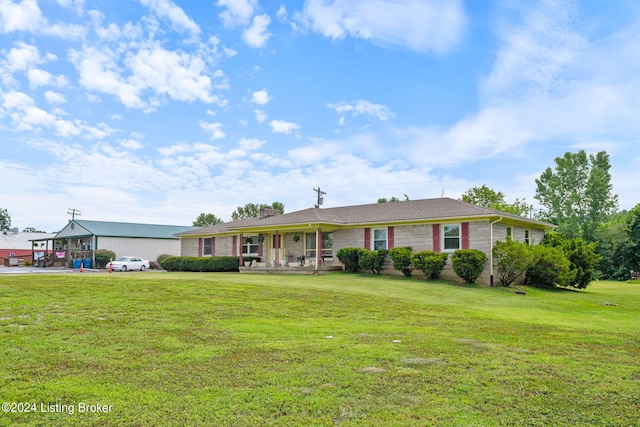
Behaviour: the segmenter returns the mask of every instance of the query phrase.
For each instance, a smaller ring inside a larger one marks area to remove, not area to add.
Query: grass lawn
[[[640,283],[596,282],[583,291],[550,291],[521,287],[526,295],[515,294],[513,289],[457,285],[401,278],[335,273],[318,276],[294,276],[149,272],[143,273],[33,275],[0,275],[0,402],[17,403],[2,408],[24,412],[0,412],[0,425],[111,425],[148,426],[171,425],[266,426],[423,426],[427,425],[490,426],[640,426]]]

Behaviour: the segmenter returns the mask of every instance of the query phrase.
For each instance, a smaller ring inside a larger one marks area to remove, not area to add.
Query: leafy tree
[[[630,269],[627,265],[628,246],[629,242],[627,228],[627,223],[631,214],[626,212],[620,212],[609,217],[607,221],[601,223],[596,231],[595,238],[598,243],[596,251],[602,258],[599,267],[601,277],[605,279],[624,280],[628,280],[630,273]]]
[[[259,213],[261,209],[274,209],[281,213],[284,213],[284,204],[280,202],[275,202],[270,205],[264,204],[259,204],[249,203],[242,207],[239,206],[232,214],[231,216],[234,221],[237,220],[247,218],[255,218],[259,217]]]
[[[394,202],[400,201],[397,197],[393,196],[392,197],[388,199],[383,197],[384,198],[379,198],[377,201],[377,203],[381,203]],[[409,200],[409,196],[406,194],[404,194],[404,201],[408,201]]]
[[[541,245],[534,245],[530,248],[534,256],[533,261],[525,273],[525,284],[536,287],[545,288],[555,288],[555,286],[566,286],[574,278],[570,269],[570,263],[560,248]]]
[[[558,226],[558,231],[564,232],[568,237],[581,237],[593,242],[598,225],[617,210],[618,197],[612,193],[609,158],[606,152],[602,151],[595,155],[587,155],[583,149],[577,153],[566,152],[564,156],[555,158],[555,171],[550,168],[546,169],[536,181],[536,193],[535,197],[545,208],[537,216]]]
[[[0,231],[5,230],[9,230],[11,227],[11,218],[7,210],[3,208],[0,208]]]
[[[461,200],[465,202],[484,207],[521,216],[525,216],[528,215],[530,207],[526,200],[517,199],[512,203],[507,203],[504,195],[502,192],[496,191],[484,185],[480,187],[474,187],[468,190],[461,196]]]
[[[210,213],[209,214],[201,213],[193,223],[193,227],[203,227],[210,226],[222,223],[223,220]]]
[[[640,271],[640,204],[634,207],[629,213],[628,215],[626,231],[628,236],[628,240],[624,249],[625,261],[625,266],[627,270]]]
[[[596,252],[596,243],[587,243],[583,238],[567,238],[563,233],[555,232],[548,232],[541,243],[543,246],[559,248],[568,260],[571,278],[565,283],[559,286],[567,286],[582,289],[586,288],[590,282],[597,278],[597,273],[596,269],[602,259]]]
[[[45,231],[35,229],[34,227],[25,227],[22,232],[27,233],[45,233]]]
[[[530,267],[534,259],[534,255],[530,248],[530,246],[523,242],[514,241],[510,239],[504,242],[500,241],[495,244],[493,251],[494,261],[499,275],[500,281],[503,286],[508,287]]]

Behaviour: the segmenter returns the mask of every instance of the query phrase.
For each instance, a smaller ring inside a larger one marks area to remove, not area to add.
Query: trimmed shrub
[[[160,264],[162,264],[163,261],[168,258],[173,257],[173,255],[167,254],[160,254],[157,258],[157,262]]]
[[[162,268],[168,271],[210,272],[224,272],[239,271],[239,257],[235,256],[196,257],[177,256],[163,259],[161,263]],[[251,257],[244,257],[245,261],[259,260],[259,258]]]
[[[105,249],[100,249],[95,251],[94,256],[95,256],[96,268],[104,268],[107,264],[109,262],[116,259],[116,254],[112,251]]]
[[[353,273],[357,272],[359,265],[359,257],[362,250],[361,248],[348,247],[342,248],[337,251],[336,256],[340,262],[344,265],[346,271],[353,272]]]
[[[541,288],[555,288],[555,286],[565,286],[575,278],[575,273],[570,270],[570,263],[560,248],[537,245],[530,248],[534,255],[534,259],[532,263],[525,273],[525,284],[528,285]]]
[[[597,243],[588,243],[584,240],[580,238],[567,238],[564,234],[556,232],[549,232],[545,236],[541,244],[545,246],[560,248],[569,261],[570,265],[570,270],[573,276],[571,280],[564,285],[558,285],[582,289],[586,288],[590,282],[596,279],[598,275],[597,268],[603,258],[596,252]]]
[[[359,267],[365,270],[370,270],[375,274],[379,274],[383,268],[384,263],[388,252],[387,250],[380,250],[376,251],[365,249],[360,249],[358,263]]]
[[[417,269],[422,271],[427,279],[438,279],[446,263],[448,257],[447,253],[431,251],[430,249],[411,254],[411,264]]]
[[[411,261],[412,247],[396,247],[398,248],[393,248],[388,252],[392,260],[394,269],[402,272],[405,277],[410,277],[413,270],[413,265],[412,267]]]
[[[485,253],[479,250],[473,249],[460,249],[453,252],[451,259],[452,267],[455,273],[467,283],[474,283],[482,273],[487,263],[487,257]]]
[[[503,286],[508,287],[530,267],[534,260],[534,255],[530,246],[523,242],[519,242],[509,239],[505,242],[501,241],[497,242],[493,249],[494,262],[499,274],[500,282]]]

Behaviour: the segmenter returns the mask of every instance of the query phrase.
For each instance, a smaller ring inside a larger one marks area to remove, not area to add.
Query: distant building
[[[34,239],[51,239],[56,233],[44,233],[20,232],[17,227],[12,230],[3,230],[0,234],[0,264],[7,266],[16,266],[24,264],[24,262],[34,262],[34,257],[38,258],[46,253],[46,249],[38,243],[31,242]]]

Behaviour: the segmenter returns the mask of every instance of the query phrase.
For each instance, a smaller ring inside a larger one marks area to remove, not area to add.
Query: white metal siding
[[[137,256],[152,261],[156,261],[158,256],[162,254],[168,254],[178,256],[181,254],[181,246],[179,240],[161,239],[137,238],[109,237],[98,237],[98,245],[97,249],[107,249],[113,251],[117,257],[126,256]]]

